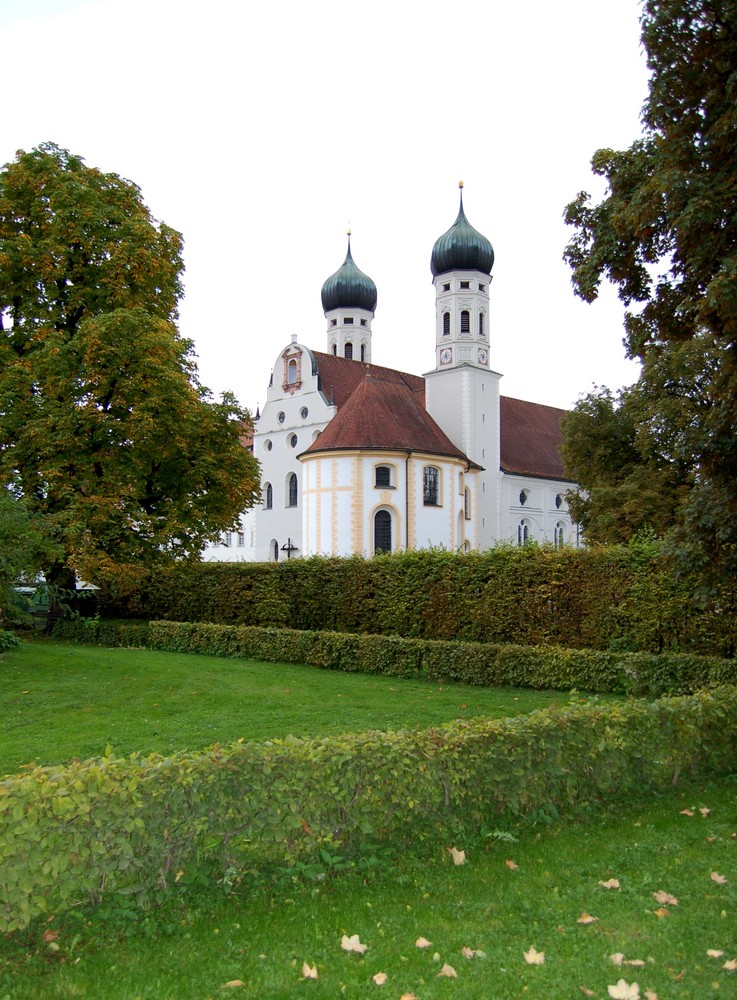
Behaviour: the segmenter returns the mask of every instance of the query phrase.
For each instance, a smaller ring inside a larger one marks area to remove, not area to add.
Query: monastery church
[[[578,531],[568,511],[564,493],[575,485],[564,479],[560,450],[562,409],[500,396],[500,376],[493,368],[493,334],[488,325],[489,293],[494,254],[490,241],[470,225],[464,212],[462,190],[458,217],[432,248],[431,265],[436,298],[435,367],[423,377],[373,363],[372,326],[377,303],[377,286],[353,261],[349,237],[345,262],[322,285],[322,303],[327,323],[327,349],[322,353],[292,339],[277,355],[264,407],[255,417],[251,447],[261,466],[261,504],[242,514],[239,531],[226,533],[203,553],[207,561],[273,561],[294,557],[364,555],[434,547],[457,551],[486,550],[501,541],[522,544],[531,541],[578,545]]]

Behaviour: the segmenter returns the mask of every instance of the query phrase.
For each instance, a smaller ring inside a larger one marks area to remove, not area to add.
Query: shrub
[[[461,834],[472,837],[508,822],[523,822],[542,810],[564,812],[634,798],[670,784],[682,773],[698,776],[733,768],[737,745],[737,687],[682,698],[665,699],[649,704],[639,700],[602,708],[590,703],[503,720],[472,719],[420,732],[374,732],[311,740],[290,738],[182,754],[75,762],[64,768],[39,768],[0,781],[0,932],[20,929],[38,916],[123,893],[144,905],[162,897],[180,879],[205,865],[214,879],[230,868],[241,872],[261,863],[288,863],[313,856],[323,847],[350,859],[380,843],[395,851],[424,838],[446,845]]]

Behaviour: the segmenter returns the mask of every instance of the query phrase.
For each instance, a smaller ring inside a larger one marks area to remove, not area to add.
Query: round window
[[[272,450],[272,441],[268,438],[264,443],[264,450],[268,452]]]
[[[302,407],[300,411],[300,415],[302,419],[307,419],[308,415],[309,412],[307,407]]]
[[[292,434],[288,439],[289,447],[296,448],[298,442],[298,438],[296,434]]]
[[[284,411],[280,411],[277,418],[279,423],[283,424],[285,420],[285,415]]]

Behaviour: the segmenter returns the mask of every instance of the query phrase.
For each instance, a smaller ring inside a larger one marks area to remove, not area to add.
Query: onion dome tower
[[[463,184],[461,181],[459,211],[455,223],[434,243],[431,259],[431,269],[436,290],[436,367],[442,369],[459,364],[472,364],[487,368],[489,364],[488,322],[489,287],[494,259],[494,250],[489,240],[468,222],[463,207]]]
[[[322,305],[327,321],[328,353],[347,358],[367,362],[371,362],[371,322],[377,305],[377,289],[374,281],[356,266],[352,257],[349,232],[346,258],[340,268],[324,282],[321,293]]]

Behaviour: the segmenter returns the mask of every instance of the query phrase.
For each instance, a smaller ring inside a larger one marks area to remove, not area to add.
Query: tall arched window
[[[362,362],[365,362],[366,358],[366,344],[362,342],[360,349],[360,358]]]
[[[564,522],[558,522],[555,527],[554,532],[554,543],[556,548],[560,548],[564,546],[566,541],[565,536],[565,526]]]
[[[273,539],[270,543],[270,554],[272,561],[277,562],[279,558],[279,545],[277,540]]]
[[[479,325],[478,330],[480,338],[485,336],[484,321],[484,314],[479,312]]]
[[[435,506],[439,504],[439,480],[440,476],[438,468],[431,466],[426,466],[423,470],[423,501],[424,505]]]
[[[351,342],[345,342],[344,355],[346,359],[353,359],[353,346]]]
[[[374,554],[384,553],[385,552],[390,553],[392,550],[392,525],[390,512],[386,510],[378,510],[374,517]]]
[[[450,335],[450,313],[446,311],[443,315],[443,335],[446,336]]]
[[[265,502],[264,500],[265,509],[272,509],[273,505],[273,489],[271,483],[266,483],[264,489],[264,494]]]
[[[294,358],[288,362],[287,383],[290,385],[294,385],[297,381],[297,362]]]
[[[530,522],[525,519],[520,521],[517,530],[517,543],[519,546],[523,546],[532,540],[532,538]]]
[[[464,491],[464,516],[465,520],[471,520],[471,495],[470,490],[467,486]]]
[[[287,507],[296,507],[298,503],[298,483],[296,473],[291,473],[287,479]]]
[[[461,323],[461,333],[466,334],[470,333],[470,314],[468,310],[462,310],[460,315]]]

